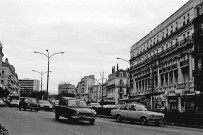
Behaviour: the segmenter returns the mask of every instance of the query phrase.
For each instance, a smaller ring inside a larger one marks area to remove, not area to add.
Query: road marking
[[[34,116],[30,116],[33,118],[41,121],[43,119],[40,119]]]
[[[80,135],[85,135],[83,134],[78,132],[67,128],[66,127],[62,127],[63,129],[68,130],[72,132]]]

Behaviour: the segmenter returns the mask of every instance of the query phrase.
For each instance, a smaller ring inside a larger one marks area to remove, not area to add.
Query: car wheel
[[[38,110],[40,109],[35,109],[36,112],[40,111]]]
[[[147,125],[148,123],[148,122],[147,118],[143,117],[141,119],[141,124],[143,125]]]
[[[95,119],[90,119],[92,120],[89,120],[90,125],[94,125]]]
[[[122,118],[121,115],[117,115],[116,118],[117,122],[122,122]]]
[[[56,112],[55,115],[55,119],[58,120],[59,120],[59,116],[60,117]]]
[[[24,107],[24,111],[26,111],[26,107]]]
[[[19,107],[19,110],[21,110],[21,107]]]
[[[29,110],[32,111],[32,109]]]

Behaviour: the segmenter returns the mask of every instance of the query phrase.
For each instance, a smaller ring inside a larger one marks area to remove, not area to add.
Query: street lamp
[[[42,96],[42,78],[45,73],[48,73],[46,72],[41,72],[34,70],[31,71],[36,72],[40,74],[41,76],[41,99],[43,99]],[[53,71],[48,71],[51,72]]]
[[[130,68],[129,66],[129,71],[126,72],[128,72],[130,77],[129,78],[129,87],[127,87],[128,89],[128,98],[130,102],[130,92],[131,84],[130,86],[131,82],[130,84],[131,79],[131,75]],[[128,60],[121,58],[117,57],[116,59],[119,59],[125,61],[130,65],[130,62]]]
[[[47,78],[47,98],[48,100],[48,95],[49,81],[49,71],[50,73],[49,68],[49,62],[51,57],[57,54],[62,54],[65,52],[60,52],[54,53],[50,55],[48,49],[46,50],[47,54],[35,51],[34,52],[34,53],[38,53],[43,55],[47,57],[48,59],[48,65]]]

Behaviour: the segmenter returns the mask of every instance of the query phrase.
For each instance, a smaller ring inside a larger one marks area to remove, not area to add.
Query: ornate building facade
[[[195,109],[195,105],[194,101],[196,93],[196,91],[194,88],[194,79],[193,75],[194,65],[194,59],[192,56],[194,49],[194,41],[192,37],[193,33],[194,33],[193,20],[195,16],[195,8],[202,0],[190,0],[169,17],[163,22],[156,27],[148,34],[136,43],[131,46],[130,57],[131,57],[130,62],[131,86],[133,86],[130,92],[130,100],[140,102],[148,106],[152,109],[157,109],[165,107],[170,110],[178,110],[181,112],[193,110]]]

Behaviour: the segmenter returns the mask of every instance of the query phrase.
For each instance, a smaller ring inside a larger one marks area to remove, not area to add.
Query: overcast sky
[[[112,66],[119,64],[119,68],[125,69],[129,66],[127,62],[121,60],[117,60],[116,57],[120,57],[129,60],[130,58],[130,47],[138,41],[177,10],[189,0],[0,0],[0,41],[3,42],[3,51],[4,55],[3,59],[8,58],[10,64],[14,66],[19,79],[27,78],[40,80],[40,74],[31,71],[34,70],[45,72],[47,71],[47,58],[43,55],[32,53],[35,51],[46,53],[47,48],[51,54],[63,51],[66,53],[55,55],[50,59],[50,69],[53,73],[50,73],[50,78],[49,93],[58,93],[58,86],[59,82],[68,82],[76,86],[83,76],[94,75],[96,79],[100,79],[100,72],[104,72],[104,76],[106,79],[112,70]],[[43,89],[46,89],[46,74],[43,77]]]

